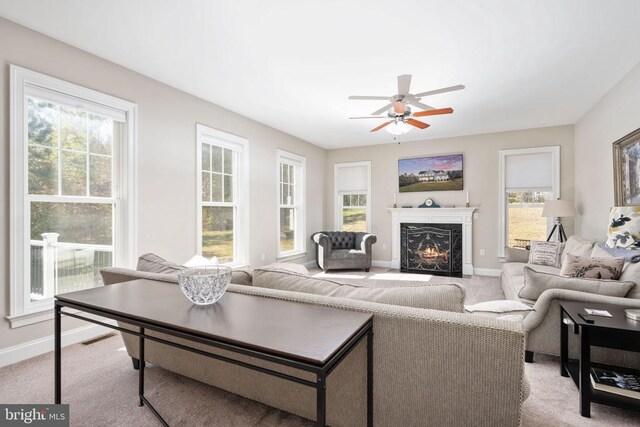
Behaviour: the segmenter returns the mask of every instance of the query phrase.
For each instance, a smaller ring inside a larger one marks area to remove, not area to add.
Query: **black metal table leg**
[[[580,326],[580,340],[581,346],[579,366],[579,379],[580,401],[580,412],[583,417],[590,417],[590,400],[591,394],[590,371],[590,344],[589,327]]]
[[[54,396],[55,404],[61,404],[61,307],[56,300],[54,308],[54,372],[55,379]]]
[[[367,334],[367,427],[373,427],[373,330],[374,329],[370,328]]]
[[[322,427],[326,426],[326,375],[322,373],[317,375],[317,406],[316,425]]]
[[[144,350],[145,346],[144,337],[144,328],[140,328],[139,345],[139,406],[144,406],[144,379],[145,359]]]
[[[561,331],[560,344],[561,347],[560,352],[560,370],[561,376],[565,377],[569,377],[566,367],[568,363],[568,325],[564,322],[565,318],[565,314],[563,309],[561,307],[560,324],[560,333]]]

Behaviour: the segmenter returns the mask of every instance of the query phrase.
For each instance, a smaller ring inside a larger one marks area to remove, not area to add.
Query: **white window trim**
[[[507,211],[506,186],[506,158],[511,155],[524,155],[531,154],[550,153],[552,157],[552,198],[556,199],[560,197],[560,146],[548,146],[541,147],[517,149],[499,150],[499,197],[498,230],[499,234],[498,245],[498,257],[501,261],[506,257],[505,248],[507,244],[507,232],[506,228],[507,224],[506,209]],[[549,217],[547,228],[549,229],[553,219]],[[525,191],[531,191],[531,189],[526,189]]]
[[[342,230],[343,225],[342,222],[342,194],[346,192],[338,191],[338,183],[339,169],[343,168],[363,166],[367,166],[367,191],[351,191],[345,193],[353,194],[366,194],[367,198],[366,215],[367,213],[367,222],[366,231],[370,233],[372,220],[371,215],[371,208],[372,204],[371,195],[371,161],[363,161],[359,162],[339,163],[334,165],[334,226],[335,230]]]
[[[114,236],[114,246],[119,248],[113,264],[124,267],[134,267],[137,251],[136,223],[137,217],[136,194],[137,171],[136,166],[137,128],[137,104],[11,64],[10,71],[10,230],[10,315],[6,317],[11,323],[12,328],[39,322],[50,319],[53,307],[53,299],[43,300],[36,304],[30,302],[28,268],[29,256],[27,220],[25,210],[25,191],[27,187],[28,171],[25,140],[26,136],[26,106],[24,101],[27,86],[43,88],[67,96],[78,98],[79,104],[96,106],[105,112],[122,113],[126,115],[126,135],[121,140],[122,147],[114,147],[119,153],[119,165],[114,165],[114,182],[119,183],[114,220],[117,232]]]
[[[287,259],[294,259],[306,255],[306,224],[305,220],[306,216],[306,201],[305,197],[306,175],[306,158],[296,154],[282,150],[277,150],[276,173],[277,188],[276,193],[277,197],[276,232],[276,240],[277,244],[276,251],[278,260]],[[280,252],[280,209],[281,205],[280,200],[280,163],[285,163],[295,166],[298,170],[294,187],[296,204],[296,214],[295,221],[296,225],[295,234],[295,247],[293,250]]]
[[[223,264],[236,268],[249,266],[249,140],[245,138],[222,131],[197,123],[196,128],[197,151],[196,156],[196,198],[197,202],[196,219],[196,253],[202,255],[202,183],[202,145],[205,141],[237,152],[237,162],[233,165],[237,171],[237,179],[234,179],[234,186],[236,209],[236,217],[234,223],[234,262]]]

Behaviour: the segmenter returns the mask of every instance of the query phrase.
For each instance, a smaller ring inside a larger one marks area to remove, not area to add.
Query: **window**
[[[370,174],[371,162],[356,162],[352,163],[343,163],[334,165],[335,217],[335,225],[337,230],[347,231],[366,232],[370,230],[371,219]]]
[[[52,308],[53,295],[102,285],[99,269],[113,265],[131,266],[135,255],[133,162],[135,111],[134,104],[18,67],[11,66],[12,105],[11,152],[12,158],[11,181],[12,190],[11,245],[12,249],[11,316],[12,322],[25,314],[41,312]]]
[[[342,225],[341,230],[346,231],[359,232],[363,232],[367,231],[367,193],[352,193],[341,193],[342,199],[342,211],[341,215],[342,221]]]
[[[197,125],[198,163],[198,217],[197,221],[198,253],[208,258],[216,257],[220,263],[235,266],[248,264],[248,180],[246,176],[248,168],[248,143],[246,139],[201,125]]]
[[[305,253],[305,234],[304,217],[305,213],[304,202],[305,168],[306,162],[305,158],[285,151],[278,150],[277,154],[278,176],[279,185],[278,196],[278,258]]]
[[[550,219],[542,217],[542,210],[545,201],[559,197],[559,146],[526,149],[500,150],[500,241],[499,256],[504,256],[504,247],[528,247],[530,240],[546,240],[551,225]]]

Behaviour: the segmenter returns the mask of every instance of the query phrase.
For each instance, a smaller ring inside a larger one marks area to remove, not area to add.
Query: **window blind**
[[[337,182],[334,184],[338,192],[358,191],[367,192],[368,190],[368,170],[367,166],[363,165],[361,166],[339,167],[337,174]]]
[[[553,160],[552,153],[548,152],[544,153],[516,154],[505,156],[505,186],[507,192],[528,191],[552,191],[553,184],[552,180],[553,176]]]

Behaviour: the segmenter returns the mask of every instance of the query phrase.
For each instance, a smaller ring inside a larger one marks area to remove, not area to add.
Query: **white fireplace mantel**
[[[477,207],[462,207],[460,208],[388,208],[387,210],[391,213],[392,217],[391,225],[392,229],[392,253],[391,268],[400,269],[400,224],[405,223],[457,224],[462,224],[463,254],[463,275],[473,275],[472,236],[473,214]]]

